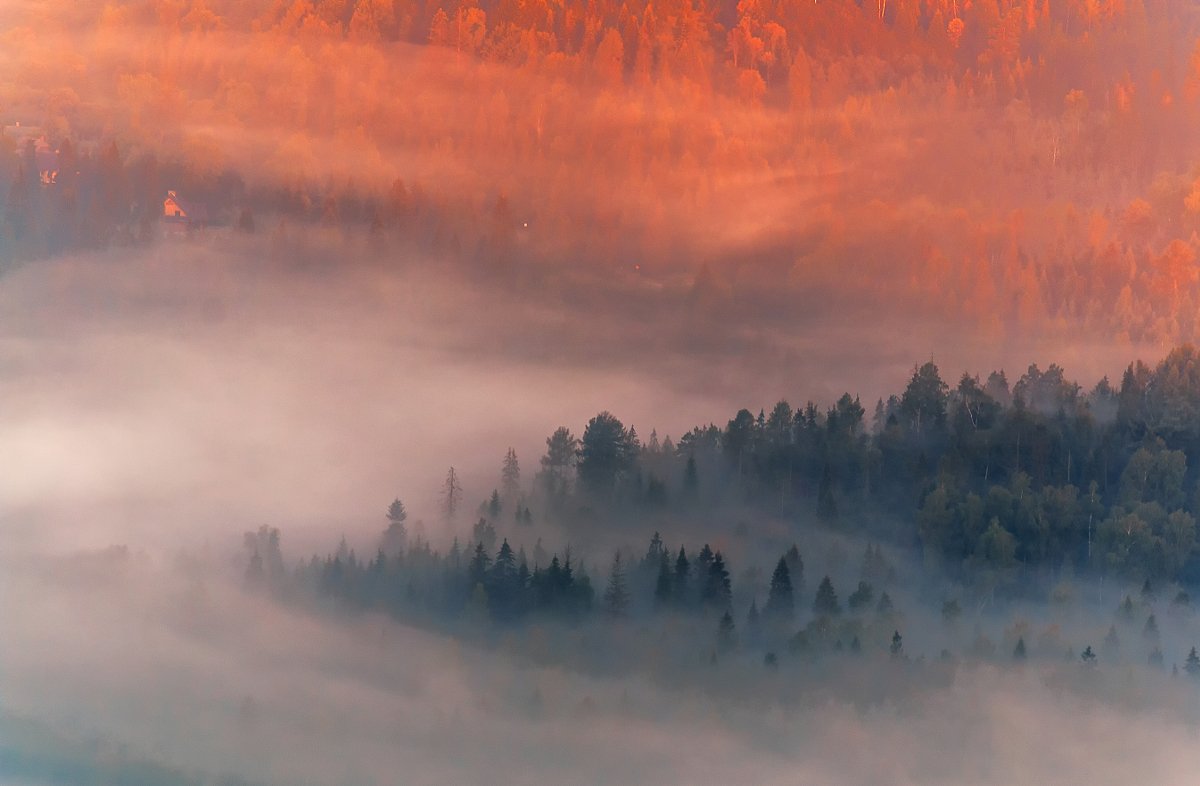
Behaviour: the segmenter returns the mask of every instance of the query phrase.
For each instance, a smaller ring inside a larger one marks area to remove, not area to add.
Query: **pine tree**
[[[1021,661],[1025,660],[1027,656],[1026,647],[1023,637],[1019,637],[1013,652],[1013,659],[1016,661]]]
[[[462,500],[463,490],[454,467],[450,467],[443,485],[442,497],[444,518],[451,522],[455,520]]]
[[[841,610],[839,602],[830,578],[827,574],[822,580],[817,591],[813,606],[814,613],[818,616],[828,616],[840,614]]]
[[[620,618],[625,616],[628,610],[630,599],[625,580],[620,554],[618,551],[614,556],[607,585],[603,598],[604,609],[609,616],[615,618]]]
[[[900,658],[903,654],[903,645],[902,638],[897,629],[893,635],[889,649],[890,655],[894,658]]]
[[[501,487],[504,499],[510,502],[517,500],[520,494],[520,469],[518,460],[514,449],[509,446],[504,459],[501,475]]]
[[[735,624],[732,616],[729,610],[726,610],[719,620],[716,638],[718,651],[723,652],[727,652],[733,649],[736,645],[736,637]]]
[[[1094,665],[1097,658],[1092,648],[1089,644],[1081,654],[1081,659],[1084,664],[1088,666]]]
[[[487,505],[487,512],[491,519],[497,520],[502,512],[502,504],[500,495],[498,490],[494,489]]]
[[[687,606],[690,587],[690,564],[686,556],[685,549],[681,546],[676,560],[673,581],[674,598],[677,604]]]
[[[1143,631],[1143,637],[1149,641],[1153,642],[1157,642],[1160,637],[1155,615],[1152,612],[1147,619]]]
[[[859,581],[857,589],[848,597],[848,606],[851,611],[855,612],[870,605],[874,598],[874,589],[867,581]]]
[[[709,566],[702,594],[702,600],[706,605],[716,608],[727,608],[731,601],[731,587],[729,573],[725,566],[723,558],[720,552],[716,552],[713,556]]]
[[[661,609],[670,604],[673,593],[673,581],[668,558],[665,552],[660,556],[658,575],[656,581],[654,598],[656,608]]]
[[[472,588],[477,585],[482,585],[487,579],[489,572],[491,561],[481,541],[477,543],[473,555],[468,567],[468,583]]]
[[[764,610],[767,617],[773,621],[790,622],[794,615],[794,596],[789,569],[785,557],[781,557],[778,562],[770,581],[768,599]]]
[[[786,561],[794,593],[797,597],[803,593],[804,589],[804,562],[796,544],[792,544],[785,554],[784,557]]]
[[[1194,645],[1190,650],[1185,662],[1184,669],[1189,675],[1195,678],[1200,678],[1200,658]]]

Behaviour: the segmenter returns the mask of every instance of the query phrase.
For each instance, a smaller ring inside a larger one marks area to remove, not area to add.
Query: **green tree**
[[[813,606],[814,613],[818,616],[831,616],[840,614],[841,608],[830,577],[826,575],[819,584]]]
[[[616,552],[614,556],[607,585],[603,597],[603,603],[605,611],[610,617],[619,618],[626,616],[630,601],[630,597],[625,581],[620,552]]]
[[[520,487],[521,475],[519,463],[515,450],[509,446],[504,459],[501,472],[501,488],[503,492],[503,498],[510,503],[515,502],[520,496]]]
[[[449,523],[454,521],[460,508],[463,495],[463,489],[454,467],[450,467],[443,485],[442,493],[443,513],[445,518]]]
[[[556,504],[560,504],[570,490],[570,481],[574,474],[577,459],[579,443],[567,427],[560,427],[546,440],[547,452],[540,460],[541,470],[538,474],[538,481],[547,498]]]
[[[871,584],[865,581],[860,581],[856,589],[848,598],[848,606],[851,612],[857,612],[869,606],[874,599],[874,590]]]
[[[937,367],[932,361],[914,369],[913,375],[900,400],[899,411],[911,431],[918,436],[922,437],[944,427],[947,413],[948,387],[941,378]]]
[[[1185,662],[1184,668],[1187,673],[1194,678],[1200,678],[1200,657],[1197,653],[1196,647],[1193,646],[1190,650]]]
[[[775,621],[790,622],[794,614],[794,594],[786,558],[781,556],[774,570],[770,581],[768,597],[764,612],[768,619]]]
[[[619,479],[633,468],[636,452],[636,444],[622,422],[606,410],[590,420],[585,430],[580,447],[578,473],[581,483],[594,494],[603,499],[611,498]]]
[[[1013,661],[1023,661],[1027,658],[1026,646],[1023,637],[1019,637],[1013,652]]]

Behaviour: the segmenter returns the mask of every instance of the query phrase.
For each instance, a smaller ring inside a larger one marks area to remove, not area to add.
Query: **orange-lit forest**
[[[945,0],[791,1],[429,0],[169,0],[117,3],[22,0],[0,15],[0,113],[6,126],[0,176],[4,257],[27,260],[65,250],[152,240],[163,194],[175,188],[208,205],[212,227],[277,232],[304,225],[371,235],[382,255],[409,248],[498,270],[618,269],[668,285],[702,288],[715,302],[746,290],[799,296],[818,293],[861,305],[934,311],[1000,338],[1017,330],[1145,344],[1200,338],[1200,133],[1200,13],[1185,0]],[[60,156],[62,176],[44,187],[12,124],[37,127]]]

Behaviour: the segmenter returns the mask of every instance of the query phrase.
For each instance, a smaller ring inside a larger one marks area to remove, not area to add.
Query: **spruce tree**
[[[1152,612],[1147,619],[1143,631],[1144,638],[1152,642],[1157,642],[1160,637],[1155,615]]]
[[[1195,678],[1200,678],[1200,657],[1197,653],[1196,647],[1192,646],[1185,662],[1184,669],[1189,675]]]
[[[1016,661],[1021,661],[1025,660],[1027,656],[1026,647],[1023,637],[1019,637],[1018,641],[1013,652],[1013,659]]]
[[[901,635],[896,629],[893,635],[889,649],[890,655],[894,658],[900,658],[903,654],[903,643]]]
[[[784,556],[788,569],[794,593],[797,597],[803,593],[804,589],[804,565],[802,557],[796,544],[792,544],[787,551]]]
[[[702,593],[702,603],[715,608],[728,608],[731,600],[731,587],[729,573],[725,566],[723,558],[720,552],[716,552],[709,564],[707,575]]]
[[[625,583],[620,553],[618,551],[614,556],[607,586],[604,593],[603,602],[606,613],[611,617],[616,618],[624,617],[627,613],[630,599]]]
[[[778,562],[771,577],[767,602],[764,610],[767,617],[773,621],[786,622],[791,621],[794,615],[794,597],[789,568],[785,557],[781,557]]]
[[[1088,666],[1094,665],[1097,659],[1097,658],[1092,648],[1089,644],[1080,656],[1083,663]]]
[[[673,581],[668,558],[664,551],[659,557],[659,566],[654,595],[655,607],[661,609],[669,605],[673,594]]]
[[[690,575],[690,564],[687,558],[684,547],[681,545],[675,564],[675,569],[673,579],[673,590],[675,602],[682,607],[688,605],[688,598],[691,584]]]
[[[874,590],[870,583],[864,581],[860,581],[856,590],[849,596],[848,601],[849,608],[853,613],[869,606],[874,599]]]
[[[813,606],[814,613],[818,616],[830,616],[840,614],[841,610],[839,602],[830,578],[827,574],[822,580],[817,591]]]

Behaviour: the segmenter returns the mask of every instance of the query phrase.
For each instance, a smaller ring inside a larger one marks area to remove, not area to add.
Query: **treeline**
[[[543,498],[551,511],[569,511],[581,505],[691,511],[718,503],[742,505],[804,521],[815,518],[832,528],[866,532],[905,546],[919,546],[930,560],[957,577],[1004,583],[1069,570],[1139,579],[1198,581],[1200,573],[1196,552],[1197,469],[1200,465],[1200,358],[1194,346],[1177,347],[1154,370],[1140,362],[1130,365],[1117,386],[1104,379],[1086,391],[1054,364],[1044,371],[1034,365],[1011,384],[1002,370],[982,379],[964,374],[952,388],[932,361],[916,368],[906,390],[868,408],[848,393],[824,411],[811,403],[795,410],[784,400],[768,411],[741,410],[723,426],[696,427],[674,443],[653,435],[646,446],[614,416],[604,412],[589,422],[576,451],[571,433],[562,428],[549,439],[541,477]]]

